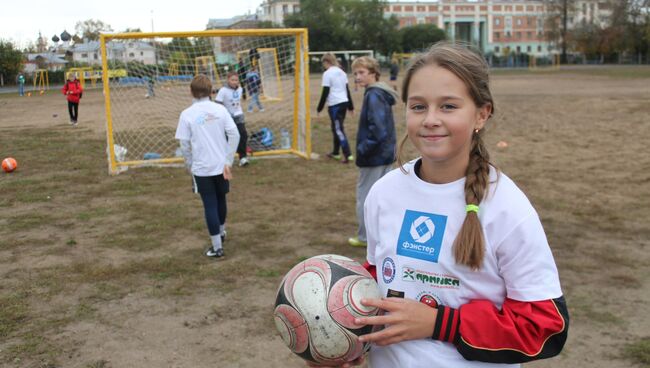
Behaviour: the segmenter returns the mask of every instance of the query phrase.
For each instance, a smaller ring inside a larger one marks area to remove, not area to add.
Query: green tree
[[[546,9],[546,22],[545,26],[547,39],[556,45],[560,45],[561,51],[561,62],[566,63],[567,59],[567,51],[570,46],[571,40],[571,35],[568,31],[568,22],[569,18],[575,16],[576,8],[575,0],[544,0]]]
[[[398,22],[397,18],[393,17],[386,19],[383,14],[384,7],[386,6],[386,1],[380,0],[376,0],[354,1],[351,0],[344,2],[345,22],[344,26],[350,31],[349,39],[351,43],[349,48],[354,49],[369,49],[376,50],[385,55],[388,55],[399,48]]]
[[[287,16],[284,22],[287,27],[308,28],[310,49],[314,51],[321,51],[355,49],[372,49],[387,55],[399,49],[399,37],[397,31],[398,20],[393,17],[386,19],[383,15],[383,10],[387,3],[385,0],[300,0],[300,12]]]
[[[4,81],[14,81],[18,73],[22,70],[23,56],[22,54],[11,42],[0,39],[0,73]]]
[[[105,32],[113,32],[112,27],[108,24],[100,20],[88,19],[88,20],[77,22],[75,26],[76,33],[86,39],[94,41],[98,40],[100,33]]]
[[[400,29],[401,43],[404,52],[414,52],[426,49],[433,44],[446,38],[445,32],[433,24],[420,24]]]
[[[286,17],[284,22],[287,27],[294,28],[308,28],[310,49],[314,51],[322,51],[348,49],[352,45],[349,39],[350,35],[350,30],[346,28],[344,9],[344,3],[348,0],[300,0],[300,12],[292,14]]]

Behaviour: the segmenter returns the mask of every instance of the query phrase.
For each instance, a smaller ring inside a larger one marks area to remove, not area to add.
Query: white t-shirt
[[[538,215],[523,192],[503,173],[498,175],[492,167],[489,194],[480,205],[479,215],[485,238],[486,250],[482,268],[476,272],[455,262],[452,245],[465,218],[464,178],[447,184],[433,184],[423,181],[415,173],[414,162],[405,165],[408,175],[396,168],[376,182],[370,191],[365,203],[365,217],[368,244],[367,259],[370,264],[376,265],[378,282],[382,295],[386,296],[389,289],[404,293],[405,298],[417,300],[433,298],[440,304],[456,309],[474,299],[487,299],[500,309],[506,296],[519,301],[535,301],[553,299],[562,295],[556,266]],[[457,351],[454,345],[428,338],[403,342],[383,347],[373,346],[370,352],[371,367],[491,367],[495,366],[516,367],[520,365],[503,365],[465,360]]]
[[[348,81],[346,73],[340,68],[336,66],[330,66],[323,74],[322,86],[330,88],[327,100],[328,106],[333,106],[348,101],[346,88]]]
[[[182,112],[180,116],[175,138],[179,140],[190,140],[192,158],[191,171],[194,176],[213,176],[223,174],[224,164],[232,165],[236,148],[239,141],[239,134],[236,126],[232,118],[224,106],[215,103],[206,98],[194,100],[193,104]]]
[[[223,104],[231,115],[233,117],[243,115],[243,111],[241,107],[242,88],[233,89],[226,85],[219,90],[215,99],[218,102]]]

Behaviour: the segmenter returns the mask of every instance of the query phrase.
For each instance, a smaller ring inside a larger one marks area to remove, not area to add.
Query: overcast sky
[[[153,24],[155,32],[170,31],[185,31],[204,30],[210,18],[229,18],[255,12],[263,0],[153,0],[76,0],[71,2],[52,0],[2,0],[3,4],[0,7],[0,39],[13,41],[21,50],[31,42],[36,43],[39,31],[50,41],[53,35],[59,35],[66,29],[71,35],[75,35],[75,23],[89,19],[98,19],[108,24],[117,32],[130,28],[139,28],[145,32],[151,32]]]
[[[154,31],[185,31],[204,30],[210,18],[229,18],[250,12],[254,13],[263,0],[187,0],[183,1],[149,0],[106,0],[102,1],[92,0],[81,1],[31,0],[4,0],[0,12],[0,39],[13,41],[20,48],[25,47],[30,41],[35,42],[40,31],[49,41],[54,34],[60,35],[66,29],[71,35],[75,33],[75,24],[86,19],[99,19],[108,24],[116,31],[122,31],[127,28],[139,28],[145,32],[151,32],[153,20]]]

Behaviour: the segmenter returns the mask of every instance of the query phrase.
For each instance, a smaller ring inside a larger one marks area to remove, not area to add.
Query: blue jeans
[[[256,92],[254,93],[252,92],[250,93],[251,101],[248,106],[248,112],[252,112],[253,110],[254,105],[258,105],[257,106],[259,110],[263,110],[264,109],[259,99],[260,92]]]
[[[19,92],[19,96],[24,96],[24,84],[19,84],[18,87]]]

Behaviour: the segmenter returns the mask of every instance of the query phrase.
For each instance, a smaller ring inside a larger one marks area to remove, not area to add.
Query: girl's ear
[[[487,103],[481,107],[478,108],[477,113],[477,120],[476,124],[475,129],[482,129],[487,121],[490,117],[492,113],[492,105],[491,103]]]

